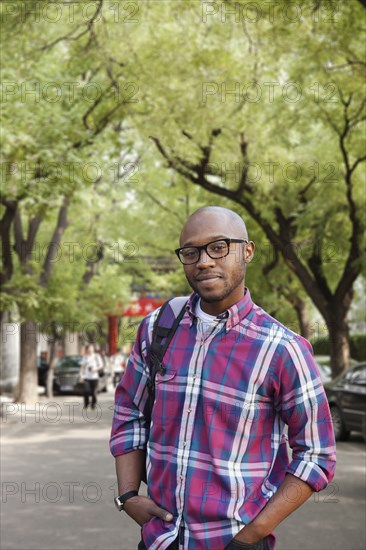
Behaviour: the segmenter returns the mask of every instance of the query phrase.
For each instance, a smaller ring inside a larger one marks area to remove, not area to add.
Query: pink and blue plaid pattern
[[[288,472],[308,483],[316,491],[323,489],[333,478],[335,467],[335,442],[328,404],[312,354],[310,343],[285,327],[252,302],[247,289],[244,298],[228,310],[228,316],[212,331],[206,331],[194,314],[198,296],[193,293],[187,305],[187,311],[174,336],[164,359],[166,374],[156,374],[156,395],[149,435],[144,416],[147,399],[146,381],[148,372],[147,357],[156,311],[142,321],[125,374],[116,390],[114,416],[110,443],[113,456],[147,448],[148,495],[160,506],[173,514],[174,522],[166,522],[154,517],[143,528],[143,537],[148,550],[165,550],[178,535],[184,550],[222,550],[240,530],[257,516],[277,489]],[[288,458],[286,438],[292,449],[292,458]],[[288,425],[288,436],[283,432]]]

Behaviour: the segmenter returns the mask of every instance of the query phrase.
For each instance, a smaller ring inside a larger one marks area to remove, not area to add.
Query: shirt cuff
[[[335,462],[329,463],[329,471],[327,476],[326,472],[316,463],[298,459],[294,459],[290,464],[286,472],[291,474],[305,482],[316,492],[323,490],[333,478],[335,467]]]
[[[111,452],[114,457],[120,456],[138,450],[146,451],[146,445],[140,445],[138,446],[129,448],[123,447],[112,447],[111,445]]]

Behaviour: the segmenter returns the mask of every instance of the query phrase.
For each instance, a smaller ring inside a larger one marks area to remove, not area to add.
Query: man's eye
[[[222,251],[226,249],[226,243],[218,243],[210,247],[212,251],[217,252],[218,252]]]
[[[196,250],[194,249],[188,249],[186,250],[182,250],[182,253],[185,258],[189,258],[195,255],[196,254]]]

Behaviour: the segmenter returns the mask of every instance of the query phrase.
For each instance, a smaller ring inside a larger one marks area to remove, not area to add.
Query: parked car
[[[49,368],[49,365],[42,356],[37,356],[37,364],[38,382],[38,386],[41,386],[46,387],[47,381],[47,376]]]
[[[357,431],[362,433],[366,442],[366,361],[355,365],[329,383],[324,385],[331,412],[336,440],[347,440],[351,431]]]
[[[83,394],[84,390],[84,383],[80,379],[80,368],[83,355],[70,355],[68,356],[63,356],[55,366],[54,374],[53,387],[54,393],[64,393]],[[107,392],[108,372],[104,372],[99,374],[98,392]]]
[[[314,358],[318,368],[319,372],[323,385],[328,382],[332,381],[332,373],[330,365],[330,360],[329,356],[317,355],[315,355]]]
[[[331,381],[333,377],[332,373],[330,355],[315,355],[314,358],[317,364],[321,379],[323,384],[327,383]],[[359,362],[351,358],[350,361],[351,368]]]

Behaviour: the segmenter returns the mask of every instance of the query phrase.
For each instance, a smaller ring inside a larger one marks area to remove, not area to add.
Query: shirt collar
[[[253,307],[253,303],[250,294],[249,289],[245,287],[245,292],[243,297],[236,303],[218,317],[227,319],[226,324],[226,331],[228,331],[232,328],[247,316]],[[187,303],[186,308],[191,320],[191,327],[197,316],[195,312],[197,303],[199,299],[199,295],[195,292],[193,292],[190,297]]]

